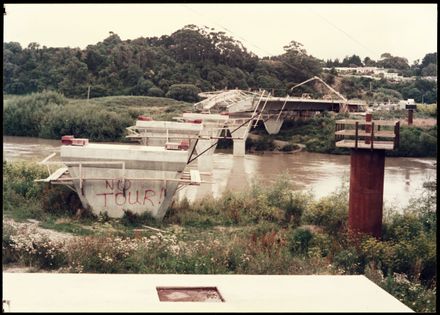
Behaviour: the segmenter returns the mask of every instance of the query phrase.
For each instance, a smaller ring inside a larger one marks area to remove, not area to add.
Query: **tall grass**
[[[125,135],[125,128],[134,124],[137,116],[141,114],[148,115],[158,120],[169,120],[183,112],[192,110],[191,104],[161,97],[133,96],[123,96],[105,97],[86,100],[69,100],[59,93],[47,91],[24,96],[9,97],[5,99],[5,105],[3,111],[3,131],[5,135],[38,137],[56,139],[68,134],[78,137],[85,137],[95,141],[112,141],[123,140]]]

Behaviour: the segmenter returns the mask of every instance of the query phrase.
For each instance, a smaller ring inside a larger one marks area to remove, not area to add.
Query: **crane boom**
[[[290,90],[292,90],[295,88],[300,86],[313,80],[318,80],[321,82],[329,89],[338,96],[345,102],[349,101],[342,95],[330,86],[324,81],[320,78],[316,76],[313,77],[307,80],[292,87]]]

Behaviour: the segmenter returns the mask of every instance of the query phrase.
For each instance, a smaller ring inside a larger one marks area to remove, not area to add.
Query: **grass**
[[[86,228],[87,226],[91,227],[92,221],[86,220],[71,221],[68,217],[63,219],[64,218],[53,217],[49,217],[39,224],[39,227],[52,230],[63,233],[69,233],[74,235],[81,236],[93,235],[94,231],[90,228]]]

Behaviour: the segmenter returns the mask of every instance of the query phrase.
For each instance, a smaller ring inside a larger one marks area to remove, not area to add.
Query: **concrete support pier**
[[[230,122],[228,127],[230,131],[233,138],[233,155],[238,157],[241,156],[245,156],[245,144],[251,125],[252,121],[250,121],[242,126],[238,127],[243,124],[246,120],[244,119],[237,119],[235,120]]]
[[[281,119],[271,118],[263,122],[266,130],[270,135],[274,134],[278,134],[281,128],[284,121],[283,119]]]
[[[216,148],[216,144],[225,124],[229,118],[227,115],[211,114],[189,113],[183,113],[182,117],[177,117],[175,118],[189,122],[197,122],[201,124],[202,128],[199,134],[200,138],[197,142],[196,148],[197,160],[198,169],[202,172],[212,172],[213,166],[213,155]]]
[[[349,200],[349,230],[356,233],[364,233],[372,235],[377,238],[381,237],[384,175],[385,154],[385,150],[352,150],[351,155],[350,185]]]
[[[217,147],[212,145],[218,140],[215,139],[199,139],[196,146],[196,154],[202,154],[198,156],[197,159],[198,170],[201,172],[212,172],[213,166],[213,155],[216,148]],[[207,150],[206,152],[204,151]]]

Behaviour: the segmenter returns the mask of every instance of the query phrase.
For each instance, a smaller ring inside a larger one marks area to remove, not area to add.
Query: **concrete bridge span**
[[[266,130],[270,134],[278,134],[285,119],[296,117],[307,117],[319,112],[329,111],[330,112],[364,112],[366,109],[366,103],[362,101],[349,100],[343,99],[314,99],[306,97],[273,97],[267,91],[254,92],[239,90],[225,90],[227,91],[206,92],[199,95],[207,98],[193,105],[196,110],[206,113],[221,113],[229,115],[229,119],[227,125],[230,131],[234,131],[234,146],[233,151],[235,156],[244,156],[244,150],[246,137],[253,124],[254,128],[259,120],[263,120]]]

